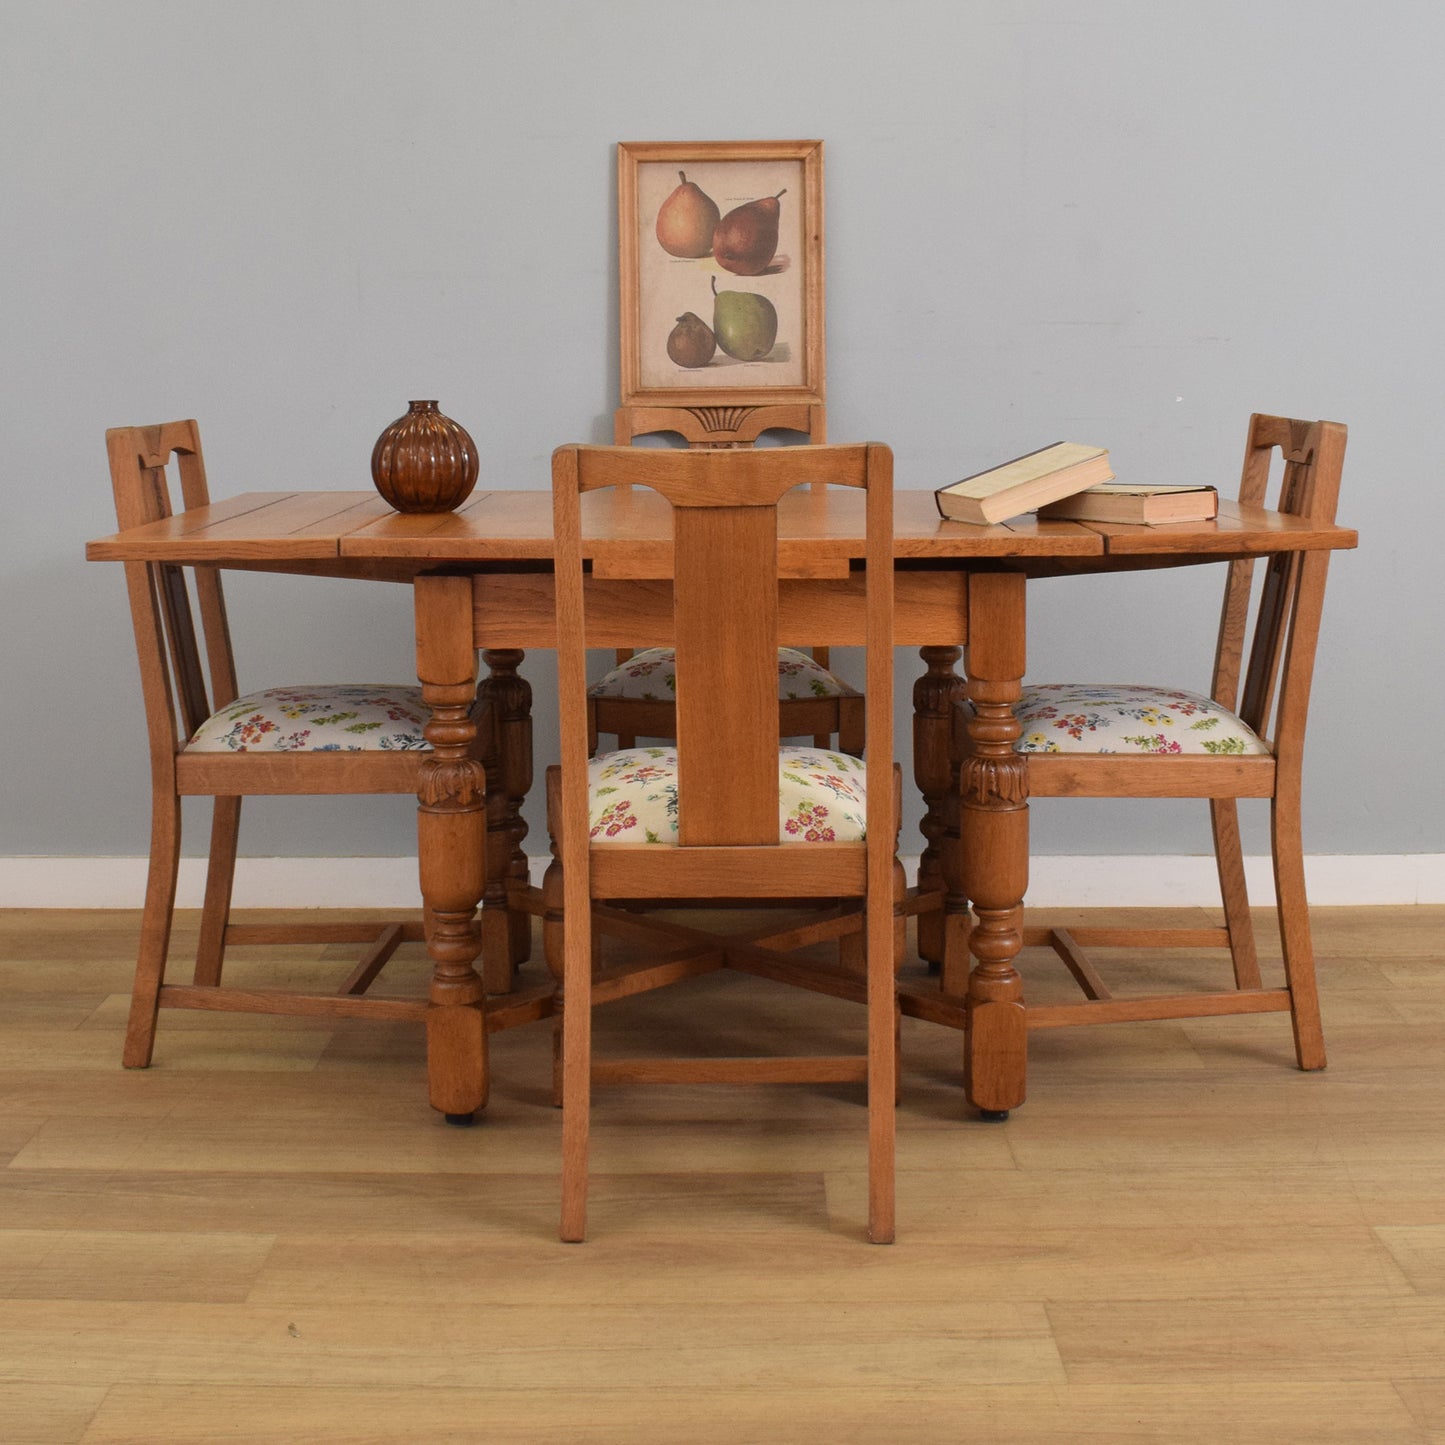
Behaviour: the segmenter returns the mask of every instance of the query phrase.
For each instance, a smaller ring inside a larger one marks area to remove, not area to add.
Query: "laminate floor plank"
[[[328,1308],[299,1300],[281,1308],[206,1304],[10,1301],[0,1317],[0,1352],[12,1380],[64,1382],[74,1380],[77,1359],[84,1360],[86,1380],[94,1384],[235,1384],[530,1388],[565,1378],[572,1388],[619,1392],[687,1388],[724,1394],[743,1386],[763,1392],[844,1388],[864,1378],[884,1391],[912,1390],[945,1378],[954,1385],[1012,1383],[1061,1386],[1066,1380],[1042,1304],[991,1304],[985,1314],[961,1300],[943,1306],[909,1301],[849,1309],[804,1302],[776,1312],[707,1300],[634,1308],[626,1303],[562,1308],[544,1300],[522,1305],[435,1307],[426,1302]]]
[[[17,1112],[0,1111],[0,1166],[8,1165],[19,1150],[26,1146],[33,1137],[47,1122],[46,1117],[39,1111]]]
[[[1188,1301],[1237,1298],[1257,1291],[1281,1300],[1409,1298],[1414,1291],[1389,1251],[1366,1225],[1281,1232],[1272,1224],[1195,1231],[1186,1249],[1172,1230],[1031,1229],[1016,1235],[973,1233],[943,1271],[938,1257],[950,1247],[945,1231],[922,1229],[892,1250],[858,1251],[846,1215],[828,1241],[826,1216],[755,1224],[748,1271],[729,1270],[738,1248],[734,1239],[705,1237],[721,1223],[719,1210],[693,1225],[683,1213],[647,1204],[631,1226],[613,1219],[599,1235],[596,1261],[539,1256],[535,1243],[509,1244],[494,1237],[452,1240],[443,1235],[290,1235],[273,1249],[255,1280],[249,1303],[267,1305],[298,1299],[332,1303],[524,1304],[540,1293],[567,1308],[616,1303],[648,1308],[697,1300],[787,1308],[800,1304],[883,1307],[902,1297],[922,1306],[974,1301],[1129,1299]],[[659,1252],[670,1260],[666,1271],[649,1268]],[[610,1179],[597,1181],[597,1201],[605,1200]]]
[[[63,1229],[83,1222],[96,1229],[173,1232],[258,1232],[293,1238],[325,1235],[414,1238],[431,1234],[472,1246],[513,1244],[522,1238],[526,1252],[535,1252],[535,1240],[554,1237],[559,1189],[556,1167],[532,1174],[510,1174],[378,1173],[210,1173],[183,1171],[0,1170],[0,1229]],[[598,1233],[635,1230],[640,1211],[669,1228],[694,1235],[716,1226],[735,1232],[828,1228],[826,1182],[823,1174],[680,1174],[675,1172],[609,1176],[605,1194],[593,1202]]]
[[[1369,1020],[1339,1018],[1325,1023],[1330,1068],[1319,1073],[1321,1077],[1351,1076],[1376,1064],[1387,1067],[1409,1069],[1445,1057],[1445,1018],[1437,1021],[1419,1019]],[[1288,1023],[1284,1016],[1256,1015],[1252,1019],[1226,1018],[1207,1021],[1219,1026],[1211,1028],[1193,1024],[1187,1031],[1194,1046],[1212,1067],[1220,1055],[1228,1055],[1226,1065],[1232,1069],[1239,1058],[1283,1058],[1286,1068],[1294,1065]],[[1266,1027],[1272,1018],[1277,1021],[1274,1031]]]
[[[161,1231],[70,1229],[0,1230],[0,1298],[11,1300],[162,1300],[213,1303],[242,1302],[248,1297],[259,1271],[274,1243],[274,1235]]]
[[[1343,1230],[1372,1226],[1397,1210],[1409,1184],[1421,1184],[1418,1210],[1435,1210],[1439,1195],[1417,1169],[1403,1169],[1378,1184],[1378,1197],[1371,1197],[1353,1172],[1345,1165],[1286,1161],[1247,1167],[1227,1165],[1196,1169],[1150,1170],[1142,1159],[1124,1172],[1116,1168],[998,1171],[981,1188],[975,1172],[967,1169],[910,1172],[904,1182],[909,1196],[910,1240],[916,1232],[939,1244],[986,1231],[1093,1230],[1111,1238],[1134,1231],[1173,1231],[1181,1241],[1191,1243],[1201,1231],[1257,1229]],[[830,1170],[828,1187],[855,1186],[865,1176]]]
[[[105,1397],[106,1389],[101,1386],[45,1382],[19,1382],[0,1379],[0,1439],[11,1445],[73,1445],[80,1441]]]
[[[326,1029],[272,1029],[258,1024],[252,1015],[249,1028],[182,1029],[165,1032],[152,1067],[156,1069],[229,1073],[262,1070],[311,1071],[333,1037]],[[0,1028],[0,1059],[19,1069],[92,1070],[109,1075],[116,1071],[115,1032],[77,1028],[66,1030],[31,1030]]]
[[[1303,1152],[1319,1161],[1366,1166],[1408,1161],[1445,1177],[1445,1107],[1401,1115],[1331,1117],[1314,1109],[1297,1120],[1275,1110],[1241,1118],[1240,1113],[1198,1116],[1184,1121],[1164,1115],[1141,1115],[1088,1121],[1075,1117],[1057,1121],[1021,1108],[1009,1122],[1008,1139],[1020,1169],[1116,1168],[1127,1173],[1145,1167],[1198,1170],[1216,1161],[1228,1168],[1258,1166]],[[21,1163],[35,1146],[35,1141],[16,1158]]]
[[[460,1131],[423,1112],[411,1121],[373,1123],[353,1115],[328,1124],[289,1120],[282,1135],[270,1119],[239,1114],[209,1118],[57,1118],[47,1121],[13,1154],[12,1163],[22,1169],[133,1169],[145,1165],[159,1170],[416,1172],[427,1168],[478,1175],[555,1170],[560,1139],[557,1113],[540,1103],[511,1110],[491,1105],[483,1126]],[[866,1113],[856,1101],[842,1101],[826,1121],[757,1105],[745,1119],[664,1122],[599,1122],[593,1133],[593,1169],[598,1173],[661,1173],[679,1164],[679,1144],[687,1142],[688,1168],[700,1172],[791,1173],[853,1167],[862,1161],[866,1140]],[[1007,1139],[995,1130],[934,1127],[913,1129],[899,1141],[899,1167],[919,1170],[968,1166],[981,1170],[1015,1167]]]
[[[3,1013],[0,1017],[0,1028],[13,1032],[20,1030],[68,1030],[83,1027],[106,1001],[106,995],[62,992],[23,994],[17,993],[4,998]]]
[[[1445,1440],[1445,1373],[1437,1377],[1395,1381],[1395,1388],[1411,1413],[1412,1417],[1427,1433],[1427,1437],[1432,1443]]]
[[[1158,1069],[1132,1076],[1127,1089],[1121,1088],[1118,1073],[1098,1069],[1084,1057],[1066,1068],[1058,1055],[1050,1054],[1035,1067],[1032,1053],[1027,1107],[1044,1103],[1051,1118],[1126,1122],[1131,1118],[1165,1118],[1187,1112],[1204,1092],[1214,1113],[1257,1120],[1274,1116],[1288,1121],[1321,1118],[1378,1117],[1382,1109],[1403,1115],[1438,1114],[1440,1107],[1439,1068],[1421,1061],[1429,1056],[1424,1049],[1402,1051],[1408,1062],[1393,1067],[1375,1058],[1348,1068],[1342,1064],[1317,1073],[1302,1073],[1267,1047],[1254,1050],[1238,1042],[1214,1052],[1207,1077]],[[910,1106],[925,1110],[934,1102],[931,1092],[918,1097],[917,1076],[905,1079],[904,1097]],[[1123,1024],[1092,1028],[1100,1046],[1109,1047],[1111,1034],[1132,1026]],[[947,1066],[939,1081],[947,1084]]]
[[[1395,1260],[1415,1291],[1424,1294],[1445,1297],[1445,1223],[1430,1225],[1402,1226],[1380,1226],[1374,1231]]]
[[[994,1445],[1201,1445],[1205,1442],[1262,1445],[1301,1440],[1301,1420],[1310,1421],[1308,1440],[1323,1445],[1423,1445],[1428,1439],[1394,1389],[1375,1381],[1323,1386],[1242,1386],[1236,1390],[1135,1387],[961,1385],[950,1388],[941,1380],[884,1399],[865,1385],[742,1394],[737,1390],[657,1389],[642,1397],[625,1390],[586,1390],[561,1381],[541,1391],[447,1387],[395,1388],[117,1386],[109,1391],[84,1439],[87,1445],[208,1445],[218,1438],[244,1445],[303,1440],[322,1445],[366,1445],[422,1438],[438,1442],[501,1441],[545,1445],[584,1440],[591,1445],[634,1445],[640,1441],[688,1441],[698,1445],[737,1445],[746,1440],[818,1445],[865,1441],[933,1445],[978,1441]]]
[[[1349,1296],[1313,1296],[1306,1301],[1251,1296],[1191,1300],[1187,1311],[1168,1301],[1111,1299],[1087,1302],[1050,1302],[1046,1308],[1070,1381],[1099,1384],[1124,1371],[1132,1382],[1165,1384],[1224,1380],[1263,1383],[1275,1380],[1328,1383],[1374,1379],[1384,1381],[1437,1377],[1445,1351],[1445,1297],[1412,1296],[1375,1299]]]

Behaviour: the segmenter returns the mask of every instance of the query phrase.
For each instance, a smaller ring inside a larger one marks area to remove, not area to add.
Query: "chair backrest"
[[[621,406],[614,415],[614,444],[628,446],[636,436],[673,432],[682,437],[690,448],[705,449],[732,448],[753,445],[764,432],[778,430],[802,433],[813,445],[826,443],[826,409],[822,404],[796,403],[763,405],[651,406]]]
[[[125,571],[136,641],[153,763],[170,756],[214,710],[235,700],[238,689],[220,576],[215,568],[196,568],[190,580],[194,587],[195,611],[185,568],[169,563],[127,562]],[[151,426],[114,428],[105,433],[117,518],[121,530],[162,521],[174,516],[167,470],[174,457],[185,511],[210,503],[198,426],[192,419]],[[204,663],[194,617],[198,610],[205,644]]]
[[[1297,755],[1303,738],[1329,555],[1328,551],[1278,552],[1263,562],[1264,574],[1250,624],[1251,599],[1259,558],[1230,563],[1215,661],[1212,696],[1238,714],[1259,736],[1271,739],[1277,756]],[[1334,523],[1347,436],[1345,425],[1326,421],[1306,421],[1256,414],[1250,420],[1239,498],[1244,507],[1267,507],[1275,453],[1283,460],[1273,509],[1323,526]]]
[[[841,485],[866,491],[867,757],[892,768],[892,459],[888,447],[866,445],[696,451],[571,446],[553,453],[558,640],[564,773],[586,770],[585,654],[586,620],[580,497],[604,487],[647,486],[671,503],[674,534],[673,592],[679,769],[679,836],[681,845],[775,845],[778,841],[778,512],[780,498],[797,485]],[[891,838],[891,786],[869,788],[869,833]]]

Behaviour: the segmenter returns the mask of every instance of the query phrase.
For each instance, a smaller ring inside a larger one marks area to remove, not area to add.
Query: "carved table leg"
[[[551,858],[543,879],[544,911],[542,929],[544,958],[553,981],[552,1100],[554,1107],[562,1108],[562,1088],[563,1022],[565,1015],[565,956],[564,877],[558,840],[561,806],[558,794],[559,774],[549,768],[547,775],[547,811]]]
[[[528,830],[521,811],[532,781],[531,687],[517,672],[525,653],[515,649],[486,649],[482,655],[490,674],[481,684],[480,694],[489,701],[495,733],[498,764],[488,801],[487,883],[482,902],[482,931],[484,972],[489,993],[509,992],[513,985],[513,969],[530,956],[531,927],[530,914],[509,906],[508,884],[528,882],[528,863],[522,844]]]
[[[918,891],[945,890],[943,908],[918,915],[917,928],[919,957],[940,966],[949,954],[948,941],[951,932],[959,937],[952,954],[961,961],[966,948],[967,900],[957,890],[958,869],[949,864],[958,839],[957,764],[951,741],[952,720],[955,704],[964,697],[964,682],[954,670],[963,649],[957,646],[930,646],[919,650],[927,672],[915,682],[913,692],[914,719],[913,748],[915,782],[926,809],[920,826],[925,842],[918,869]]]
[[[969,578],[968,694],[975,708],[967,724],[968,751],[962,762],[960,831],[963,871],[978,919],[968,942],[976,963],[968,979],[968,1026],[965,1054],[965,1081],[968,1099],[988,1118],[1002,1118],[1026,1097],[1026,1032],[1021,980],[1014,963],[1022,944],[1022,904],[1028,876],[1028,817],[1026,761],[1012,746],[1022,731],[1012,709],[1020,695],[1025,659],[1025,578],[1015,573],[978,573]]]
[[[453,1123],[470,1123],[474,1112],[486,1104],[488,1086],[484,990],[474,965],[481,948],[475,909],[483,891],[486,835],[485,770],[472,754],[477,730],[470,714],[476,687],[476,654],[472,639],[471,584],[467,577],[418,577],[415,587],[418,676],[432,716],[424,731],[433,751],[423,765],[418,791],[418,840],[421,889],[432,927],[426,942],[433,966],[427,1029],[429,1101]]]

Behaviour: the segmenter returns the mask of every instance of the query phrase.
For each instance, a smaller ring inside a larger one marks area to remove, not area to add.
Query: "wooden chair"
[[[690,448],[713,449],[752,446],[765,431],[782,430],[803,433],[813,445],[826,443],[826,410],[822,404],[800,402],[761,405],[621,406],[614,412],[614,444],[626,447],[638,436],[668,432],[680,435]]]
[[[590,1093],[595,1083],[867,1081],[869,1108],[869,1238],[884,1243],[893,1237],[893,1151],[896,1066],[894,964],[898,774],[891,757],[891,453],[882,445],[699,452],[565,446],[553,455],[561,764],[547,773],[555,860],[546,878],[548,963],[560,973],[563,1152],[562,1239],[576,1241],[585,1235]],[[807,483],[856,486],[867,490],[867,763],[826,754],[820,769],[802,761],[815,750],[779,750],[774,661],[780,633],[777,542],[777,500],[793,486]],[[581,495],[602,487],[651,486],[671,503],[674,523],[673,616],[658,617],[655,640],[677,647],[677,748],[603,755],[589,763],[585,670],[587,600],[581,534]],[[838,1058],[657,1059],[591,1063],[592,1005],[727,966],[867,1002],[867,1054]],[[769,901],[821,898],[861,901],[782,933],[719,937],[600,906],[603,901],[735,898]],[[681,949],[592,978],[596,928],[638,938],[660,933]],[[797,946],[846,934],[862,940],[863,979],[786,957]],[[792,810],[780,792],[789,759],[798,800]],[[856,800],[859,777],[866,785],[866,804]]]
[[[617,665],[589,689],[587,699],[590,746],[595,752],[599,735],[613,735],[619,748],[633,747],[639,739],[675,739],[678,720],[673,696],[676,680],[676,659],[672,648],[650,648],[619,658]],[[779,648],[776,675],[780,737],[812,737],[817,746],[827,746],[834,737],[839,750],[856,755],[864,752],[865,697],[831,672],[818,657],[796,648]]]
[[[1024,943],[1050,945],[1083,988],[1085,1003],[1026,1008],[1029,1027],[1289,1010],[1299,1068],[1310,1070],[1325,1066],[1304,876],[1300,808],[1304,734],[1329,553],[1312,550],[1230,562],[1209,697],[1172,689],[1071,684],[1026,687],[1015,711],[1023,731],[1014,748],[1029,754],[1028,785],[1032,797],[1208,798],[1226,926],[1215,929],[1024,928]],[[1274,452],[1284,461],[1275,510],[1325,525],[1334,521],[1346,441],[1344,425],[1256,415],[1250,421],[1239,500],[1241,509],[1265,507]],[[1113,997],[1084,950],[1130,946],[1154,948],[1229,947],[1233,960],[1234,989],[1145,997]],[[1239,798],[1268,798],[1285,988],[1263,987],[1246,891],[1237,806]],[[1261,559],[1265,570],[1250,627],[1251,582]],[[964,859],[965,875],[987,866],[987,859]]]
[[[752,446],[766,431],[800,432],[812,445],[826,442],[826,409],[822,404],[798,403],[764,405],[660,406],[621,406],[614,412],[614,444],[629,446],[637,436],[670,433],[680,436],[691,449],[726,449]],[[599,733],[613,736],[619,748],[633,747],[639,738],[671,740],[676,736],[676,717],[671,695],[676,673],[671,648],[653,648],[636,655],[630,648],[617,651],[617,665],[588,690],[590,736],[595,750]],[[829,671],[829,650],[814,646],[807,651],[779,649],[780,737],[811,736],[818,747],[828,746],[833,739],[842,752],[861,755],[864,745],[864,704],[862,694]]]
[[[159,1007],[341,1017],[424,1018],[426,999],[366,997],[367,988],[399,945],[425,936],[422,923],[238,925],[229,920],[241,800],[250,795],[414,794],[429,745],[422,734],[429,713],[416,686],[350,685],[279,688],[239,695],[219,571],[196,567],[188,586],[186,569],[171,564],[132,562],[124,567],[139,659],[152,774],[152,832],[138,959],[123,1058],[126,1067],[143,1068],[151,1062]],[[209,504],[198,425],[188,421],[108,430],[107,445],[118,523],[124,529],[173,517],[167,470],[174,458],[185,511]],[[225,949],[229,944],[296,943],[366,943],[366,953],[333,995],[220,986]],[[207,879],[193,983],[179,986],[164,982],[180,850],[181,797],[210,796],[214,801]],[[200,621],[199,637],[192,608],[192,586]]]

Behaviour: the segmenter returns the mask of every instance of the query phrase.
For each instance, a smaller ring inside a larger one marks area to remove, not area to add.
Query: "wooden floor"
[[[119,1069],[134,914],[0,913],[0,1441],[178,1441],[1035,1442],[1445,1442],[1445,908],[1321,910],[1317,925],[1330,1070],[1297,1073],[1283,1015],[1035,1033],[1029,1102],[1002,1125],[970,1118],[958,1091],[959,1036],[905,1020],[897,1245],[863,1243],[865,1114],[852,1087],[613,1091],[597,1103],[591,1243],[557,1244],[559,1117],[549,1104],[547,1025],[495,1038],[493,1103],[483,1126],[449,1129],[424,1104],[422,1039],[413,1027],[167,1012],[149,1072]],[[861,1010],[729,975],[600,1012],[599,1049],[692,1046],[733,1053],[769,1037],[830,1051],[859,1037]],[[340,975],[344,950],[237,950],[234,978],[277,983]],[[1168,964],[1124,966],[1134,984],[1224,976],[1220,962],[1174,954]],[[1067,996],[1059,967],[1031,953],[1030,994]],[[420,951],[407,949],[390,967],[385,991],[422,986]]]

